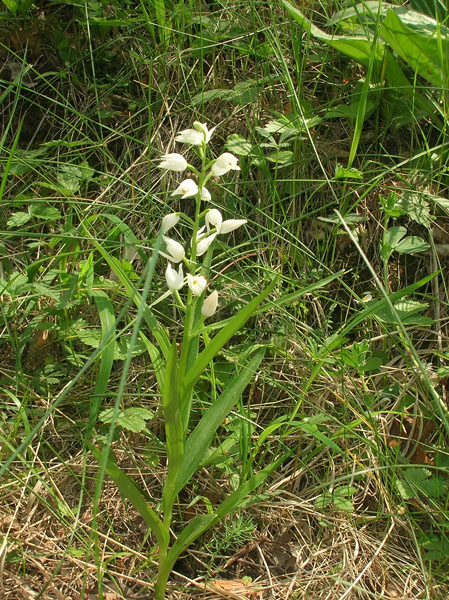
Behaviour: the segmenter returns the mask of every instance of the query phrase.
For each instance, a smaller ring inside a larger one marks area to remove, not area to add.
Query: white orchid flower
[[[237,163],[238,163],[238,159],[232,154],[226,152],[219,156],[216,160],[211,169],[212,174],[215,176],[220,176],[225,174],[231,170],[240,170],[240,168]]]
[[[201,200],[206,201],[208,201],[207,202],[211,200],[211,195],[209,191],[208,191],[204,186],[201,191]]]
[[[233,231],[245,224],[247,223],[247,219],[228,219],[230,220],[226,220],[222,223],[219,234],[225,234]]]
[[[194,296],[201,296],[207,285],[207,281],[205,277],[201,275],[193,275],[189,273],[187,275],[187,281],[188,285]]]
[[[182,262],[178,268],[178,272],[174,269],[172,267],[169,262],[165,274],[166,282],[169,289],[172,292],[176,290],[180,290],[184,284],[184,274],[183,276]]]
[[[202,133],[204,137],[205,143],[209,142],[213,133],[215,129],[215,127],[213,127],[210,131],[205,123],[203,124],[196,120],[193,124],[193,128],[198,132]]]
[[[170,213],[163,217],[161,225],[161,228],[162,234],[165,234],[179,222],[180,218],[177,213]]]
[[[192,145],[201,145],[203,142],[208,143],[215,128],[208,130],[207,125],[196,121],[193,124],[193,129],[186,129],[182,131],[176,136],[175,141],[176,141]]]
[[[162,160],[158,168],[179,172],[185,171],[187,167],[188,163],[182,155],[175,153],[164,154],[161,158]]]
[[[163,239],[166,244],[167,249],[167,253],[160,251],[158,252],[170,261],[176,264],[181,262],[185,256],[185,251],[182,245],[178,242],[174,240],[163,235]]]
[[[218,293],[215,289],[204,301],[201,310],[201,314],[206,318],[213,316],[216,311],[218,304]]]
[[[183,199],[186,198],[192,197],[198,194],[198,187],[193,179],[185,179],[178,187],[170,196],[181,195]]]
[[[211,209],[206,213],[205,220],[207,231],[209,232],[211,226],[216,228],[217,233],[220,233],[221,228],[223,220],[221,212],[217,209]]]

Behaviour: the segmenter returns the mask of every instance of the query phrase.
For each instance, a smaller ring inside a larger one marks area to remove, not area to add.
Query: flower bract
[[[161,163],[159,164],[159,168],[179,172],[185,171],[187,167],[188,163],[182,155],[175,153],[169,153],[171,154],[166,154],[161,157]]]
[[[201,275],[193,275],[189,273],[187,275],[187,282],[189,287],[191,291],[194,296],[200,296],[205,289],[207,285],[207,281],[205,277]]]
[[[183,273],[182,264],[179,264],[178,271],[172,268],[171,264],[169,262],[165,273],[166,282],[168,287],[171,292],[178,290],[182,288],[184,284],[184,277]]]
[[[238,165],[238,159],[232,154],[226,152],[219,156],[216,160],[211,169],[212,174],[215,176],[220,176],[225,174],[231,170],[240,170],[240,167]]]
[[[198,187],[194,180],[190,179],[185,179],[178,187],[170,196],[181,195],[183,199],[186,198],[195,196],[198,192]]]
[[[218,293],[215,289],[204,301],[201,310],[202,315],[206,318],[213,316],[216,311],[218,303]]]

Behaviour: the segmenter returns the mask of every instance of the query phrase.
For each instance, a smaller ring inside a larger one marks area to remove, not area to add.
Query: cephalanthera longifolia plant
[[[162,501],[148,502],[147,498],[109,456],[109,448],[104,447],[102,453],[92,447],[94,453],[120,489],[121,494],[129,499],[145,520],[157,540],[159,567],[155,590],[155,600],[163,600],[169,575],[177,558],[198,537],[226,516],[249,502],[248,497],[265,479],[278,463],[272,465],[247,479],[214,510],[194,517],[172,542],[170,530],[176,498],[188,482],[204,464],[215,432],[239,400],[243,391],[254,376],[264,355],[264,350],[258,346],[246,356],[246,364],[240,364],[220,394],[214,392],[212,403],[194,427],[189,426],[195,384],[223,346],[231,337],[251,316],[274,287],[274,281],[258,296],[253,299],[237,314],[225,321],[214,337],[210,337],[203,321],[215,314],[219,300],[218,282],[211,291],[208,284],[215,238],[228,234],[246,223],[245,219],[224,220],[219,210],[206,206],[212,197],[205,186],[211,177],[220,177],[232,170],[240,170],[237,158],[228,152],[215,159],[208,159],[208,143],[213,132],[204,124],[195,121],[193,128],[181,131],[175,140],[194,147],[200,167],[189,164],[181,154],[174,153],[163,155],[159,168],[180,173],[188,170],[196,177],[183,180],[171,195],[195,199],[194,219],[183,213],[169,213],[162,220],[159,256],[166,260],[165,279],[179,313],[183,339],[169,340],[165,330],[157,321],[149,306],[146,310],[145,319],[150,325],[160,348],[149,346],[162,400],[167,458],[167,469],[162,491]],[[180,220],[191,228],[191,241],[187,246],[174,238],[173,231]]]

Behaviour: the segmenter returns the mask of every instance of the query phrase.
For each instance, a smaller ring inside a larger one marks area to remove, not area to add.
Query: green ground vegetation
[[[444,0],[342,2],[235,0],[48,1],[3,0],[0,13],[0,402],[0,595],[6,599],[70,600],[152,598],[159,560],[157,540],[133,497],[134,486],[156,514],[162,511],[162,489],[167,470],[167,443],[156,350],[166,339],[180,343],[184,326],[164,278],[165,263],[153,253],[164,214],[180,211],[195,219],[195,202],[171,196],[182,175],[157,168],[163,154],[181,151],[173,138],[196,121],[217,127],[208,147],[214,157],[226,151],[237,156],[241,170],[209,181],[210,207],[219,209],[226,219],[247,219],[247,224],[217,242],[209,280],[220,282],[218,310],[200,339],[200,349],[269,286],[269,294],[197,375],[187,436],[200,423],[244,363],[254,365],[246,386],[217,428],[197,472],[177,496],[173,509],[171,544],[193,519],[207,519],[232,494],[248,488],[239,511],[224,517],[180,553],[169,579],[166,598],[390,599],[401,598],[446,599],[449,595],[449,419],[447,385],[449,374],[448,286],[449,226],[449,12]],[[185,222],[177,226],[178,235],[186,234]],[[109,462],[99,452],[107,447]]]

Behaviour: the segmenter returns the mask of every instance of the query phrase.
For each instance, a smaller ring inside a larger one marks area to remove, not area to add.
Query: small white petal
[[[218,303],[218,293],[215,289],[204,301],[201,310],[202,315],[206,318],[213,316],[216,311]]]
[[[170,213],[165,216],[162,220],[161,227],[162,234],[166,233],[178,223],[180,218],[176,213]]]
[[[206,213],[205,220],[207,229],[209,232],[210,226],[215,227],[218,233],[220,233],[221,228],[223,220],[221,212],[217,209],[211,209]]]
[[[184,284],[184,279],[182,267],[182,264],[179,264],[178,271],[177,273],[175,269],[173,269],[169,262],[165,273],[166,281],[168,287],[171,292],[178,290],[182,288]]]
[[[247,219],[232,219],[228,220],[226,220],[222,223],[219,234],[225,234],[233,231],[245,224],[247,223]]]
[[[196,252],[196,256],[199,257],[203,255],[208,249],[211,244],[214,240],[217,235],[217,233],[216,232],[202,239],[197,243]]]
[[[171,154],[166,154],[161,157],[162,159],[161,163],[159,164],[159,168],[180,172],[186,170],[187,166],[187,162],[182,155],[175,153],[169,153]]]
[[[212,167],[211,171],[214,176],[220,176],[225,174],[231,170],[240,170],[237,157],[230,153],[224,153],[218,157]]]
[[[194,296],[200,296],[203,292],[207,285],[207,281],[205,277],[201,275],[193,275],[188,272],[187,279],[188,285]]]
[[[165,236],[162,237],[165,242],[167,247],[167,253],[159,252],[165,257],[176,264],[182,261],[185,256],[185,252],[183,247],[180,243]]]
[[[187,129],[182,131],[175,137],[175,141],[184,143],[192,145],[201,145],[204,139],[204,134],[200,131],[193,129]]]
[[[198,194],[198,189],[197,185],[194,180],[190,179],[185,179],[178,187],[170,196],[181,195],[183,199],[185,198],[192,197]]]
[[[207,188],[203,187],[201,191],[201,200],[206,201],[210,201],[211,199],[211,195]]]

